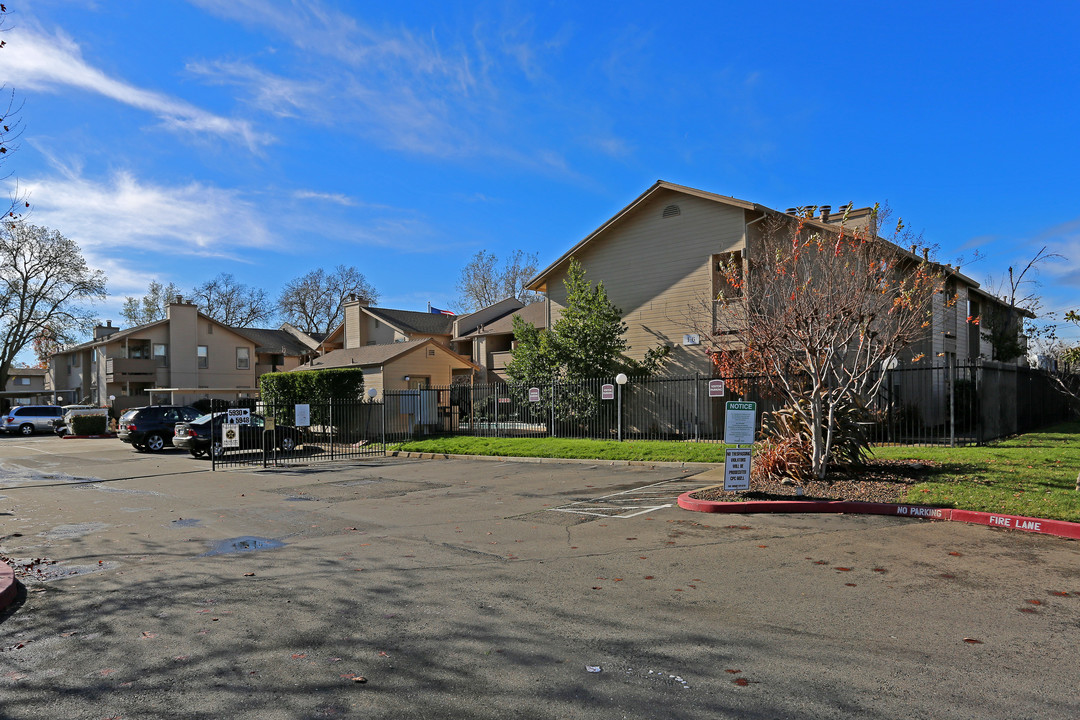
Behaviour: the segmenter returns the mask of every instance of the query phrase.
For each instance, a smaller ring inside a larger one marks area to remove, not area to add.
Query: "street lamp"
[[[370,399],[373,401],[377,394],[377,389],[373,387],[367,390],[367,394]]]
[[[617,390],[618,394],[617,399],[618,429],[618,441],[622,442],[622,417],[621,406],[622,388],[628,381],[627,375],[623,373],[619,373],[615,379],[618,387]]]

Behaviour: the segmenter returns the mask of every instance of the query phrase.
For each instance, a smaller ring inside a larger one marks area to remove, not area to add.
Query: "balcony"
[[[106,358],[106,382],[154,382],[156,378],[156,372],[159,366],[156,359]]]
[[[489,363],[488,367],[490,370],[499,371],[505,370],[506,367],[512,359],[513,355],[512,351],[503,351],[499,352],[489,352]]]

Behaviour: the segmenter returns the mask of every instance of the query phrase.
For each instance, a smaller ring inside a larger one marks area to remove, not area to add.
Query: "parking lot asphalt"
[[[0,618],[0,716],[7,718],[316,718],[320,717],[391,718],[775,718],[1073,718],[1079,714],[1075,642],[1080,624],[1080,555],[1076,541],[959,524],[878,516],[792,515],[707,516],[679,509],[673,499],[697,483],[694,469],[388,458],[260,471],[209,472],[209,463],[176,452],[140,455],[118,441],[0,438],[0,551],[26,570],[20,596]]]

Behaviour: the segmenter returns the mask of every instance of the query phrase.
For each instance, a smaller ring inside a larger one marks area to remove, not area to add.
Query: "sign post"
[[[753,445],[756,427],[756,402],[742,401],[727,401],[725,407],[725,425],[724,442],[728,445]],[[749,489],[752,454],[752,448],[740,448],[727,448],[725,452],[725,470],[724,491],[740,491]]]

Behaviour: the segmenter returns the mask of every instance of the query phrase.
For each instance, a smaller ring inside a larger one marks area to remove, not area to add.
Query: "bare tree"
[[[129,326],[137,326],[164,319],[167,315],[168,304],[183,292],[175,284],[171,283],[164,285],[156,281],[151,281],[148,286],[147,293],[140,298],[126,297],[120,313]]]
[[[320,268],[288,282],[278,299],[278,311],[281,318],[305,332],[328,333],[342,321],[344,303],[352,295],[370,303],[378,300],[378,293],[359,270],[352,266],[338,265],[331,274]]]
[[[55,231],[19,222],[7,222],[0,229],[0,387],[5,387],[14,358],[44,332],[60,341],[70,340],[71,333],[93,326],[94,319],[89,310],[78,305],[82,301],[104,301],[107,279],[101,271],[89,268],[77,244]]]
[[[22,133],[22,122],[19,116],[22,106],[17,100],[14,90],[10,90],[10,96],[0,109],[0,167],[2,167],[9,155],[17,149],[16,142]],[[16,183],[15,190],[11,193],[10,204],[4,212],[0,213],[9,221],[18,220],[22,211],[30,207],[29,202]],[[7,20],[8,9],[5,4],[0,4],[0,34],[7,31],[4,27]],[[5,85],[0,87],[0,93],[7,93],[9,88]],[[0,40],[0,49],[5,47],[6,41]],[[10,173],[0,177],[5,180],[11,177]]]
[[[463,312],[473,312],[508,298],[515,298],[525,304],[541,300],[543,295],[526,290],[526,284],[537,272],[538,263],[536,254],[527,254],[518,249],[499,266],[497,256],[481,249],[462,270],[457,287],[460,294],[457,304]]]
[[[271,319],[275,313],[275,309],[265,290],[240,283],[230,273],[221,273],[216,277],[192,289],[192,295],[200,311],[209,317],[231,327],[248,327]]]
[[[1018,273],[1010,265],[1005,276],[997,280],[992,276],[988,277],[987,284],[992,293],[1002,298],[1008,307],[989,306],[980,318],[980,331],[983,338],[990,342],[995,360],[1010,361],[1024,354],[1028,349],[1026,342],[1022,342],[1021,331],[1025,339],[1039,342],[1043,347],[1054,347],[1056,340],[1056,326],[1052,322],[1032,323],[1043,302],[1038,290],[1040,285],[1037,279],[1039,268],[1045,262],[1064,258],[1060,254],[1048,252],[1048,248],[1043,245]],[[1053,313],[1049,313],[1046,319],[1053,319]]]
[[[809,431],[812,476],[824,479],[840,415],[875,393],[885,373],[878,372],[883,363],[926,337],[934,295],[943,288],[943,276],[937,264],[917,260],[866,229],[830,228],[807,219],[772,213],[764,218],[762,231],[751,238],[745,263],[737,254],[718,264],[716,295],[707,310],[714,329],[706,335],[728,362],[736,358],[740,370],[760,373]]]

